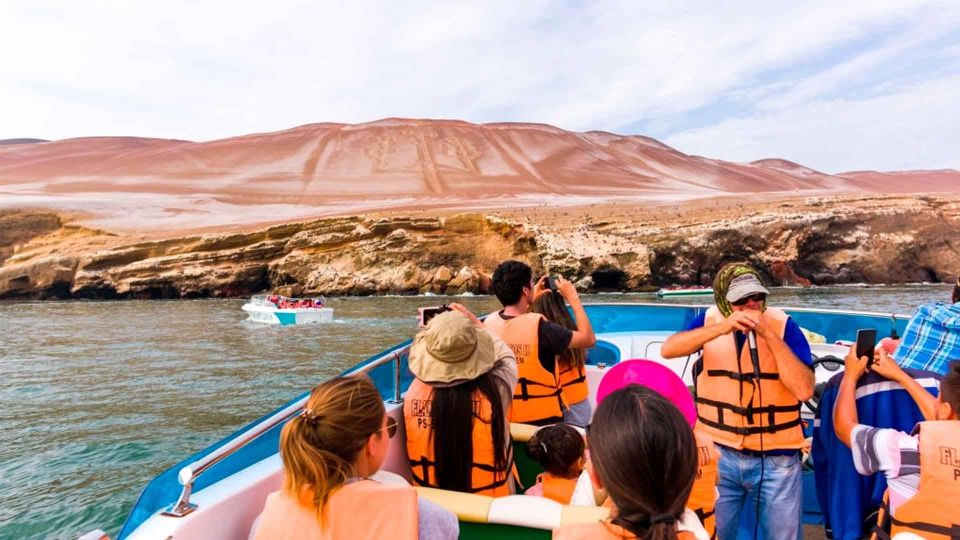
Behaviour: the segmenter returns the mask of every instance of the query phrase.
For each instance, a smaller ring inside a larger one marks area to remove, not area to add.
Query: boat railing
[[[165,516],[182,517],[194,511],[198,507],[190,499],[195,481],[205,472],[215,465],[253,441],[268,431],[298,415],[303,409],[308,397],[304,397],[294,402],[253,426],[207,455],[181,468],[177,477],[182,489],[179,499],[161,513]],[[345,375],[352,375],[369,372],[378,367],[388,363],[393,363],[393,393],[386,403],[395,404],[402,403],[401,377],[402,369],[401,365],[402,357],[409,349],[408,345],[382,355],[350,371]]]

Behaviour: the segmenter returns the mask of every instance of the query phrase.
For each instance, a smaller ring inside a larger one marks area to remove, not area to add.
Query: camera
[[[422,327],[426,326],[432,318],[441,313],[453,310],[446,304],[432,307],[424,307],[418,308],[419,312],[419,320],[418,325]]]

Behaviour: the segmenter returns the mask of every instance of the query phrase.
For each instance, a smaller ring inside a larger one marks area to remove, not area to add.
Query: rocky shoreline
[[[856,196],[852,195],[744,202],[741,198],[705,201],[680,206],[600,205],[451,214],[418,212],[318,219],[240,232],[207,233],[145,241],[84,227],[51,212],[19,210],[0,213],[0,299],[37,299],[68,298],[115,299],[237,297],[268,290],[291,294],[351,295],[488,292],[492,269],[505,258],[527,260],[538,272],[562,273],[584,290],[644,291],[667,285],[708,284],[716,269],[728,260],[747,260],[757,265],[773,285],[934,282],[952,279],[960,269],[960,198],[956,196]]]

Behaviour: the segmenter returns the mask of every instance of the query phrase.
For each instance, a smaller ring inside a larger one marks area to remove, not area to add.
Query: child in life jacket
[[[562,504],[569,504],[578,480],[585,463],[585,443],[582,435],[571,425],[562,423],[540,428],[528,442],[527,451],[528,455],[542,466],[545,472],[538,476],[537,483],[526,491],[526,495],[546,497]]]

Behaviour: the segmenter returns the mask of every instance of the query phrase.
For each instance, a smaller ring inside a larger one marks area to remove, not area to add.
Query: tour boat
[[[248,315],[248,320],[261,323],[281,325],[289,325],[310,323],[329,322],[333,320],[333,309],[326,306],[326,300],[322,298],[292,298],[276,295],[255,295],[242,308]]]
[[[283,406],[241,428],[237,432],[170,467],[146,485],[119,533],[119,539],[152,540],[160,538],[221,540],[249,538],[269,493],[281,488],[282,472],[278,444],[281,427],[300,413],[310,393],[304,392]],[[684,328],[707,308],[703,306],[634,303],[630,304],[590,304],[585,307],[597,336],[597,344],[588,353],[587,372],[592,402],[605,371],[623,359],[646,358],[665,364],[692,387],[695,356],[665,361],[659,351],[669,335]],[[604,509],[579,506],[564,506],[547,498],[518,495],[497,498],[416,487],[422,496],[451,510],[460,520],[461,538],[547,538],[560,523],[597,520]],[[785,309],[801,327],[825,336],[827,344],[812,344],[817,383],[824,383],[839,371],[848,348],[832,344],[839,340],[853,340],[859,328],[876,328],[885,334],[892,326],[902,333],[908,317],[898,315],[789,308]],[[407,366],[409,340],[359,362],[343,374],[367,373],[379,388],[389,415],[403,424],[402,402],[413,377]],[[410,467],[406,457],[403,426],[393,439],[379,478],[400,482],[411,481]],[[530,426],[514,424],[511,430],[514,440],[514,454],[521,482],[530,486],[538,473],[537,464],[528,458],[522,447],[533,431]],[[812,471],[804,471],[804,523],[822,523],[822,515],[814,492]],[[816,397],[801,408],[811,431]],[[305,383],[306,388],[318,381]]]
[[[707,287],[687,287],[685,288],[662,288],[657,291],[658,297],[696,296],[699,295],[714,295],[714,289]]]

